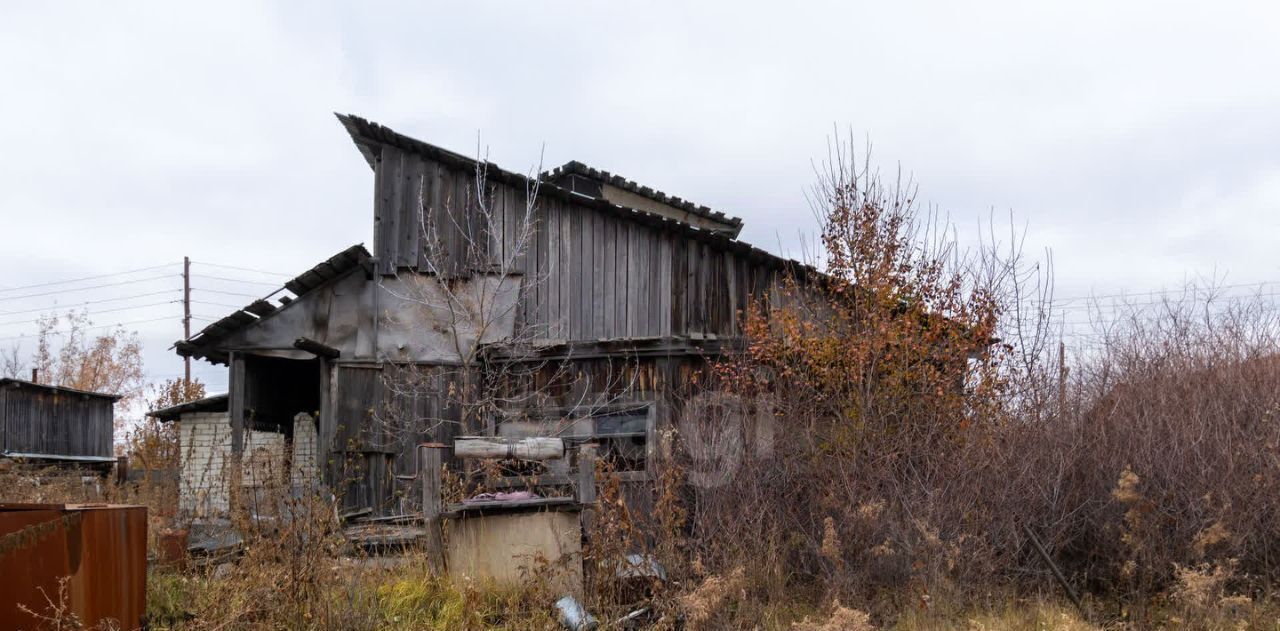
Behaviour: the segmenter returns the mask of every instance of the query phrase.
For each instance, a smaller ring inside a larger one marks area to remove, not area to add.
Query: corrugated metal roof
[[[721,212],[642,185],[619,175],[591,167],[579,161],[571,161],[555,169],[542,173],[540,178],[560,183],[566,176],[578,175],[619,188],[724,226],[731,236],[736,237],[743,224],[741,218],[727,215]]]

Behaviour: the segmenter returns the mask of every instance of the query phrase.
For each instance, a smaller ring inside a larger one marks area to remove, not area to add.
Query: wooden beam
[[[536,461],[561,459],[564,455],[564,442],[561,438],[536,437],[517,439],[505,439],[501,437],[457,437],[454,443],[454,456],[463,459],[481,459],[490,458],[495,459],[510,458]]]
[[[307,352],[322,358],[331,360],[339,358],[341,354],[340,350],[309,338],[303,337],[298,337],[293,343],[294,348]]]

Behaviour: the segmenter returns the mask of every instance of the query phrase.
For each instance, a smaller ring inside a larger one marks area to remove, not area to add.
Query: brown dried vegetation
[[[1181,602],[1184,622],[1196,610],[1212,618],[1223,599],[1262,594],[1280,574],[1275,545],[1280,539],[1280,503],[1265,501],[1280,483],[1280,365],[1274,316],[1262,301],[1217,301],[1201,292],[1163,301],[1155,311],[1121,307],[1093,345],[1068,354],[1054,343],[1049,279],[1021,263],[1018,249],[988,245],[966,256],[928,214],[916,212],[912,186],[886,187],[872,172],[853,169],[842,151],[813,195],[823,227],[824,277],[801,279],[747,315],[748,351],[718,367],[724,382],[745,400],[769,401],[781,438],[767,455],[748,453],[740,474],[726,484],[693,491],[691,523],[696,554],[717,574],[740,567],[751,580],[736,610],[760,613],[782,599],[858,603],[881,624],[892,623],[909,610],[930,611],[939,603],[961,601],[978,610],[1013,592],[1061,593],[1025,539],[1024,525],[1037,531],[1075,586],[1092,595],[1092,618],[1143,627],[1167,621],[1162,603]]]

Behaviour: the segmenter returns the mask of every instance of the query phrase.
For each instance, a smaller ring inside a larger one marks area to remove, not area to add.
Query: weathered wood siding
[[[425,442],[451,443],[461,419],[461,411],[455,402],[461,376],[457,368],[451,366],[413,365],[335,364],[334,369],[334,430],[328,458],[328,480],[339,490],[344,509],[372,508],[377,515],[395,514],[413,509],[418,503],[416,445]]]
[[[474,170],[457,169],[392,146],[384,146],[375,165],[374,244],[380,274],[389,275],[406,268],[436,273],[446,277],[463,276],[475,271],[487,270],[501,260],[503,244],[502,239],[508,213],[520,212],[506,191],[494,190],[482,197],[477,191],[477,182]],[[483,219],[482,202],[495,219],[487,221]]]
[[[328,462],[330,484],[337,490],[344,509],[372,508],[376,514],[386,514],[390,497],[391,455],[394,450],[388,447],[384,433],[376,421],[375,413],[382,400],[382,369],[377,366],[337,366],[334,380],[337,394],[334,398],[335,429]]]
[[[699,395],[715,391],[719,385],[709,362],[713,356],[672,350],[669,354],[653,348],[595,354],[577,349],[570,356],[529,358],[510,362],[499,361],[502,367],[494,372],[504,376],[491,384],[498,399],[538,402],[536,408],[569,411],[576,417],[587,418],[604,415],[615,409],[642,406],[652,406],[652,425],[646,439],[648,465],[643,475],[624,477],[620,489],[628,506],[642,523],[652,512],[655,490],[653,465],[670,456],[671,444],[664,442],[665,430],[679,426],[688,401]],[[548,433],[567,436],[576,435],[568,426],[572,419],[549,420]],[[521,411],[511,409],[513,419],[521,417]]]
[[[387,429],[395,435],[393,473],[395,477],[393,503],[403,512],[414,512],[420,509],[421,496],[418,478],[417,445],[424,443],[452,444],[455,436],[461,434],[462,411],[458,404],[458,395],[465,387],[466,378],[461,369],[453,365],[387,365],[384,374],[384,398],[381,407]]]
[[[32,387],[0,387],[0,426],[3,430],[3,449],[10,452],[78,456],[112,457],[113,423],[113,403],[111,399]]]
[[[528,197],[524,180],[491,167],[486,185],[485,213],[480,212],[474,164],[419,156],[385,145],[375,167],[375,256],[383,275],[405,269],[459,276],[502,269],[523,275],[524,283],[519,313],[521,325],[541,339],[586,340],[707,334],[727,336],[741,332],[740,314],[753,295],[767,296],[783,262],[748,246],[671,221],[573,194],[546,184],[536,200],[535,234],[523,250],[516,244]]]
[[[537,214],[538,235],[527,269],[522,322],[544,339],[587,340],[706,335],[733,336],[741,332],[740,313],[750,305],[752,295],[765,296],[777,277],[776,259],[763,259],[727,250],[710,235],[692,235],[687,232],[641,222],[588,205],[549,196],[539,202]]]

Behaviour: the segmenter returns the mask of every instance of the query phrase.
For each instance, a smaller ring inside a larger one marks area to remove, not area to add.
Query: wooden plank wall
[[[703,334],[730,336],[741,332],[740,312],[750,305],[751,295],[774,283],[776,269],[682,233],[644,224],[585,205],[546,196],[539,201],[536,216],[538,235],[529,258],[520,320],[542,339],[577,340],[598,340]]]
[[[490,179],[484,199],[488,214],[478,212],[474,171],[415,156],[386,145],[376,166],[375,252],[382,274],[406,268],[427,271],[429,252],[438,252],[436,268],[448,276],[463,276],[478,271],[494,271],[504,262],[514,262],[512,271],[524,274],[525,283],[519,316],[536,338],[568,340],[591,340],[703,334],[730,335],[740,333],[739,315],[753,295],[760,295],[775,281],[778,261],[748,256],[714,243],[714,237],[647,224],[562,195],[543,194],[536,200],[535,235],[522,251],[515,246],[528,195],[524,187]],[[434,250],[417,217],[422,208],[437,229]]]
[[[555,359],[525,359],[523,368],[518,363],[493,372],[503,374],[493,385],[499,396],[512,400],[532,399],[531,394],[538,393],[539,407],[566,408],[577,406],[589,407],[596,401],[658,401],[674,404],[699,392],[714,383],[714,373],[708,369],[708,358],[693,354],[674,354],[670,356],[631,357],[619,352],[617,356]]]
[[[417,445],[424,443],[452,444],[454,437],[459,435],[462,412],[457,403],[457,393],[463,391],[464,376],[457,367],[428,365],[387,365],[384,375],[384,390],[387,394],[382,408],[396,426],[394,465],[395,484],[393,501],[402,513],[418,511],[421,498],[417,471]]]
[[[7,388],[3,394],[0,425],[5,430],[4,448],[11,452],[112,457],[113,423],[113,402],[107,399],[33,388]]]
[[[373,508],[376,515],[395,514],[413,509],[417,500],[415,475],[417,471],[415,447],[422,442],[451,442],[461,419],[461,411],[450,394],[458,390],[460,375],[456,367],[425,365],[339,365],[334,366],[336,384],[334,437],[330,450],[328,478],[341,492],[344,509]]]
[[[358,366],[337,366],[336,370],[337,394],[334,413],[335,419],[334,437],[327,468],[330,484],[337,490],[344,510],[372,508],[377,515],[385,514],[389,496],[390,458],[380,427],[374,423],[373,413],[382,400],[381,369],[377,367]]]
[[[673,426],[684,412],[685,401],[704,391],[718,387],[713,371],[709,368],[707,358],[693,354],[679,354],[668,356],[629,357],[620,354],[612,356],[555,360],[525,359],[523,368],[510,366],[502,372],[506,377],[493,384],[500,396],[512,400],[538,401],[538,408],[588,415],[611,406],[648,403],[655,407],[654,434],[649,437],[650,453],[656,457],[663,445],[659,436],[665,429]],[[650,479],[630,479],[621,484],[622,495],[629,509],[644,523],[644,516],[652,514],[654,487]]]
[[[517,231],[506,229],[507,225],[516,225],[523,213],[525,194],[510,187],[488,186],[483,196],[478,193],[475,171],[448,166],[390,146],[383,146],[375,167],[374,250],[380,274],[389,275],[403,269],[439,272],[444,277],[465,276],[476,271],[486,271],[500,265],[504,253],[513,250],[512,236]]]

